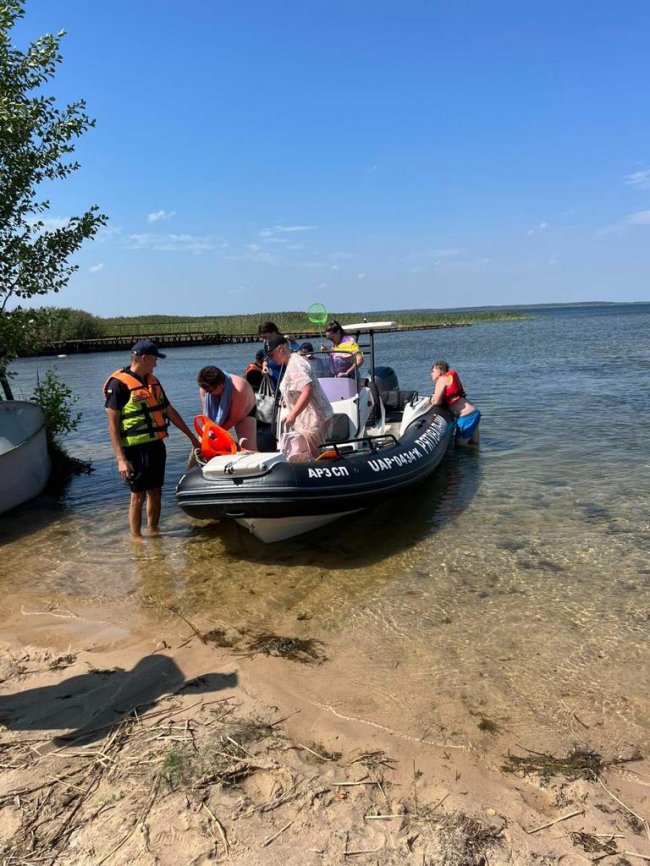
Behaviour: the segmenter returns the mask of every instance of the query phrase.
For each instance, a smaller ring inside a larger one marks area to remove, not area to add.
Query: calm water
[[[147,596],[180,603],[187,613],[242,627],[323,639],[329,659],[326,679],[296,668],[294,676],[306,695],[347,715],[361,717],[413,736],[503,751],[504,738],[535,748],[582,742],[605,750],[650,746],[650,655],[647,638],[650,618],[650,391],[650,305],[541,309],[535,319],[450,330],[386,335],[377,339],[380,361],[395,366],[402,386],[431,391],[428,373],[432,360],[449,359],[459,368],[466,390],[483,412],[481,454],[449,453],[436,479],[418,493],[312,535],[276,546],[266,547],[234,525],[193,524],[174,505],[173,486],[182,473],[188,448],[184,437],[172,427],[161,539],[134,546],[127,534],[127,494],[119,480],[107,438],[100,388],[106,376],[126,361],[123,353],[17,362],[16,394],[29,395],[35,375],[51,364],[79,396],[84,421],[69,443],[79,456],[93,459],[93,475],[75,480],[63,502],[33,504],[0,519],[2,593],[22,593],[39,600],[68,596],[106,600],[131,598],[135,607]],[[208,362],[240,373],[255,346],[173,349],[157,370],[171,400],[188,421],[198,409],[194,375]],[[499,724],[500,735],[481,734],[477,725],[484,716]]]

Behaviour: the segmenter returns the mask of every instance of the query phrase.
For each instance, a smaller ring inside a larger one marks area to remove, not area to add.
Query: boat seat
[[[386,416],[386,422],[397,421],[401,420],[402,414],[404,409],[413,398],[417,399],[419,393],[415,390],[387,390],[380,392],[381,399],[384,405]]]
[[[333,417],[332,433],[330,437],[328,437],[328,441],[336,444],[346,442],[351,438],[350,425],[350,419],[347,414],[339,413],[335,413]]]
[[[242,477],[266,474],[275,464],[287,462],[287,458],[280,452],[267,453],[257,452],[242,452],[235,454],[221,455],[211,458],[202,468],[202,473],[205,478]]]
[[[319,383],[324,391],[330,403],[351,398],[357,394],[356,383],[354,379],[347,378],[327,377],[318,379]]]

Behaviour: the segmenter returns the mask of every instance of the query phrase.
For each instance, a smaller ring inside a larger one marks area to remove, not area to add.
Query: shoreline
[[[61,605],[36,601],[16,598],[0,624],[0,699],[2,782],[0,786],[0,840],[6,864],[37,862],[47,855],[69,864],[153,862],[162,864],[225,861],[236,864],[372,863],[455,864],[550,863],[625,863],[630,853],[650,859],[650,837],[647,826],[649,761],[640,759],[569,778],[566,774],[506,773],[500,768],[510,750],[525,755],[516,743],[503,742],[503,755],[482,752],[450,734],[440,743],[377,724],[371,714],[355,718],[327,702],[327,661],[306,665],[282,655],[290,640],[269,645],[275,656],[231,646],[242,636],[231,624],[189,619],[179,610],[61,599]],[[306,669],[323,699],[313,701],[299,686]]]

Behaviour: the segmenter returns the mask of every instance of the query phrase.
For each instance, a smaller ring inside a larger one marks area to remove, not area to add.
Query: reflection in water
[[[127,534],[127,499],[103,435],[105,421],[98,398],[89,399],[77,447],[80,455],[94,459],[95,473],[74,481],[66,501],[55,509],[36,502],[0,519],[0,593],[56,600],[57,593],[88,598],[175,603],[193,617],[242,628],[324,640],[329,660],[319,675],[291,669],[304,694],[338,709],[415,735],[502,751],[502,735],[538,750],[584,742],[605,752],[650,746],[650,667],[646,636],[650,612],[648,548],[650,466],[638,432],[647,419],[629,425],[613,420],[607,395],[617,390],[621,363],[630,393],[644,393],[647,361],[639,352],[650,324],[648,309],[635,313],[549,314],[535,320],[436,332],[435,341],[419,333],[387,336],[390,357],[403,382],[428,390],[428,364],[422,364],[423,341],[429,354],[455,360],[483,413],[481,452],[450,452],[433,479],[411,494],[289,542],[266,547],[235,524],[192,523],[174,506],[173,479],[181,476],[187,452],[181,436],[171,438],[161,537],[137,545]],[[181,387],[204,362],[242,370],[251,347],[175,350],[165,363],[163,380],[174,405],[191,418],[196,396]],[[122,358],[67,359],[64,380],[82,395],[95,379],[98,393],[104,377]],[[563,370],[562,398],[548,376],[549,364]],[[503,735],[480,731],[482,718],[493,720]],[[495,380],[495,369],[510,383],[507,394]],[[27,376],[36,361],[21,362],[19,375]],[[327,673],[327,695],[313,692]]]

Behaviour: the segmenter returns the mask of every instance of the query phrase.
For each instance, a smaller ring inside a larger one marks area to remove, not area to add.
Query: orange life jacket
[[[165,400],[163,389],[155,376],[148,374],[145,378],[146,384],[130,373],[120,369],[111,374],[103,385],[104,397],[108,396],[108,386],[111,379],[116,379],[124,384],[129,390],[129,399],[120,412],[120,438],[122,446],[129,446],[142,444],[166,438],[169,424],[164,405]]]
[[[194,426],[198,434],[201,438],[201,450],[204,457],[209,460],[213,457],[236,453],[238,449],[237,444],[227,431],[218,425],[206,416],[200,415],[194,417]]]

